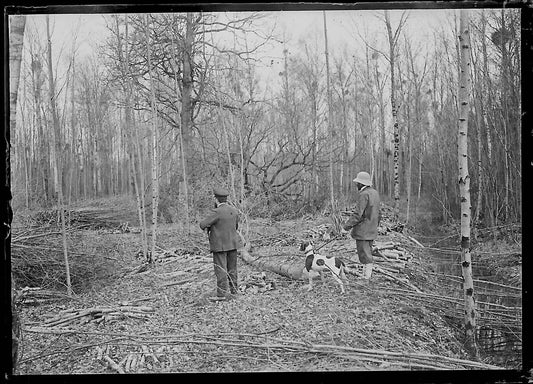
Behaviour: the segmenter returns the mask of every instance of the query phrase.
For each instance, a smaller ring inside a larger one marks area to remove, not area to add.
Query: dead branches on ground
[[[139,352],[128,352],[118,364],[111,358],[105,359],[106,353],[99,347],[97,358],[102,359],[114,370],[118,372],[134,371],[137,366],[136,361],[142,361],[142,356],[155,356],[154,363],[164,356],[169,358],[179,344],[203,346],[223,346],[225,350],[238,349],[240,354],[252,352],[270,353],[274,352],[279,356],[285,354],[291,355],[296,352],[317,355],[325,355],[358,362],[367,362],[383,366],[413,369],[440,370],[461,369],[502,369],[500,367],[479,362],[438,355],[357,348],[349,346],[322,344],[314,344],[303,341],[275,338],[269,335],[253,334],[192,334],[151,335],[123,335],[123,339],[128,339],[132,343],[138,343],[135,347]],[[26,327],[25,332],[48,333],[46,329]],[[149,345],[159,345],[159,356],[149,350]],[[63,334],[68,331],[59,329],[52,332],[59,332]],[[116,337],[121,335],[114,333],[110,336]],[[78,333],[75,329],[70,333]],[[193,349],[188,353],[196,353]],[[102,333],[95,332],[94,334],[102,335]],[[92,332],[83,332],[88,335]]]
[[[68,300],[77,300],[75,296],[69,296],[65,293],[49,290],[43,289],[40,287],[25,287],[20,290],[16,293],[15,300],[16,304],[23,305],[36,305],[46,303],[53,301]]]
[[[149,317],[154,313],[154,309],[152,307],[144,306],[117,306],[115,307],[96,307],[84,309],[74,309],[74,308],[63,310],[57,315],[45,321],[38,323],[43,327],[49,328],[52,327],[62,327],[74,325],[83,325],[92,322],[97,324],[101,322],[109,322],[127,318],[140,319],[145,319]]]

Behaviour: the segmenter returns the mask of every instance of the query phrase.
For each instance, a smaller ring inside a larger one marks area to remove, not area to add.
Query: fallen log
[[[301,262],[291,264],[281,263],[274,260],[268,259],[264,259],[260,257],[253,257],[248,251],[246,247],[241,249],[239,253],[243,261],[260,269],[265,270],[276,273],[283,276],[296,280],[304,279],[304,266],[303,261]]]

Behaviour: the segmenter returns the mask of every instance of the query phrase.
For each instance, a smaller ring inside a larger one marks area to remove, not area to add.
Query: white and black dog
[[[347,279],[344,271],[345,267],[344,263],[339,259],[332,256],[331,257],[327,257],[314,252],[313,243],[304,240],[300,247],[300,251],[305,252],[306,256],[305,266],[305,270],[307,270],[309,278],[309,285],[308,289],[309,291],[313,289],[313,278],[320,276],[323,280],[323,270],[330,270],[334,278],[339,284],[341,288],[341,292],[345,293],[344,283]]]

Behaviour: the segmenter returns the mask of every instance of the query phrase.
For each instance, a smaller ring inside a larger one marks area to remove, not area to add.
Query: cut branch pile
[[[181,262],[189,263],[191,266],[178,272],[173,273],[174,277],[184,273],[202,273],[212,268],[210,254],[206,253],[194,252],[187,251],[181,248],[177,248],[168,250],[158,247],[158,248],[152,260],[158,263],[165,264],[178,261]],[[143,259],[143,254],[141,249],[135,255],[136,258],[142,260],[141,264],[137,265],[125,270],[122,275],[122,277],[148,272],[152,269],[153,265]]]
[[[135,347],[134,351],[127,353],[118,363],[114,361],[112,357],[110,357],[110,346],[108,345],[105,347],[96,346],[97,354],[97,360],[111,369],[120,374],[123,374],[133,372],[137,372],[144,368],[151,370],[155,364],[160,364],[160,360],[158,359],[157,355],[149,346],[143,345]]]
[[[154,308],[147,306],[117,306],[113,307],[95,307],[84,309],[69,309],[61,311],[58,315],[39,323],[43,327],[49,328],[52,327],[63,327],[75,325],[83,325],[92,322],[97,323],[104,322],[109,322],[127,318],[140,319],[145,319],[149,317],[154,313]]]
[[[64,257],[60,232],[49,227],[40,227],[32,226],[25,230],[17,228],[13,230],[13,236],[11,244],[11,259],[13,273],[17,286],[24,286],[59,289],[63,287],[60,282],[64,281],[65,270],[64,265]],[[69,245],[69,257],[75,260],[71,265],[70,274],[75,289],[90,276],[94,275],[95,266],[89,254],[75,240],[77,233],[75,228],[70,228],[67,232],[67,241]]]
[[[16,304],[21,305],[37,305],[54,301],[69,299],[73,299],[75,297],[70,297],[64,293],[50,290],[43,289],[40,287],[25,287],[20,290],[16,293],[15,300]]]
[[[73,208],[66,211],[66,217],[68,221],[68,225],[82,228],[101,229],[111,230],[117,233],[134,232],[140,231],[129,226],[132,224],[137,224],[137,219],[134,212],[124,208],[120,206],[96,207]],[[31,218],[38,226],[52,226],[59,227],[59,213],[58,209],[50,209],[36,212]]]

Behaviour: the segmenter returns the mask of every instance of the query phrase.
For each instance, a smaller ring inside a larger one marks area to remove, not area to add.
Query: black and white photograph
[[[522,216],[522,96],[524,9],[518,4],[450,7],[406,2],[379,6],[333,3],[124,6],[114,5],[5,7],[5,119],[1,161],[6,171],[2,178],[2,231],[7,329],[6,376],[68,375],[177,374],[277,373],[448,372],[469,377],[477,372],[533,378],[523,357]]]

